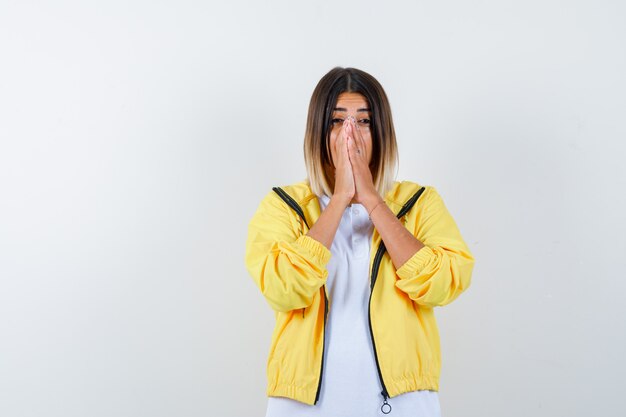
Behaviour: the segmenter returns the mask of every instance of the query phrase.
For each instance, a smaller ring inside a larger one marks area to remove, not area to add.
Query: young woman
[[[395,416],[441,416],[438,395],[441,360],[439,335],[433,309],[451,302],[470,286],[474,260],[454,220],[434,186],[394,180],[398,160],[396,139],[388,99],[379,81],[359,69],[335,67],[318,82],[310,101],[304,145],[305,162],[308,175],[305,180],[273,189],[262,200],[249,224],[245,258],[246,268],[275,314],[276,321],[267,363],[267,417],[332,416],[375,416],[391,413]]]

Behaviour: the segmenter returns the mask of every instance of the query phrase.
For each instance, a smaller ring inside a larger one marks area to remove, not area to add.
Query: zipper
[[[326,324],[328,309],[328,301],[326,293],[325,285],[321,288],[323,288],[325,302],[325,306],[323,326],[323,336],[324,336],[322,341],[323,347],[321,365],[319,380],[314,405],[317,404],[319,398],[321,386],[324,367],[324,363],[325,341],[325,334]]]
[[[383,396],[383,403],[381,406],[381,411],[385,414],[391,413],[391,405],[386,401],[389,397],[386,386],[383,379],[378,358],[371,322],[371,302],[373,291],[377,276],[381,259],[385,251],[384,242],[381,240],[373,263],[371,279],[371,288],[368,306],[368,314],[370,334],[374,351],[379,379],[382,387],[381,395]]]
[[[386,399],[390,398],[381,371],[376,348],[374,336],[371,323],[371,301],[374,288],[376,282],[381,260],[386,250],[384,243],[381,238],[374,260],[372,268],[369,300],[368,305],[368,314],[370,334],[374,351],[379,378],[382,389],[381,394],[383,397],[383,402],[381,406],[382,413],[387,414],[391,413],[392,408]],[[413,206],[425,189],[425,187],[421,187],[403,206],[396,216],[399,219],[407,213]]]

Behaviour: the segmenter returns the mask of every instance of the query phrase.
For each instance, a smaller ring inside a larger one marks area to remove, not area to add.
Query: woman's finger
[[[348,140],[348,147],[347,145],[348,151],[348,155],[351,162],[356,160],[356,159],[358,155],[356,152],[355,141],[351,136]],[[354,169],[357,169],[356,165]]]
[[[350,150],[354,143],[354,137],[352,128],[349,123],[348,125],[347,132],[346,145],[345,150],[346,148],[346,155],[350,156],[351,150]]]
[[[357,133],[358,134],[354,135],[358,137],[358,146],[361,151],[360,155],[363,156],[364,156],[365,148],[365,140],[364,140],[362,132],[359,126],[355,124]]]
[[[356,135],[359,137],[360,143],[361,141],[360,145],[365,145],[365,139],[363,139],[363,132],[357,123],[355,122],[354,124],[356,128]]]
[[[355,122],[354,118],[352,118],[350,124],[351,129],[353,133],[351,137],[353,138],[352,145],[353,150],[353,154],[355,154],[360,157],[364,151],[363,142],[360,132],[356,126],[356,122]],[[357,153],[356,150],[357,150],[361,151]]]
[[[340,134],[336,142],[335,147],[336,153],[342,161],[347,157],[347,143],[348,131],[347,133],[348,124],[345,120],[340,133]]]

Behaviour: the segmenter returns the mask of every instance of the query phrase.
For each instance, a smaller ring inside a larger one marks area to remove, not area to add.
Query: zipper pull
[[[381,411],[385,414],[389,414],[390,413],[392,408],[390,404],[387,401],[388,396],[385,392],[384,390],[382,391],[381,392],[381,396],[382,395],[384,399],[383,403],[381,407]]]

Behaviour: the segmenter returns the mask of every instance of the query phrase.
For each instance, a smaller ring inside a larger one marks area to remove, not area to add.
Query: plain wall
[[[0,409],[2,417],[59,416],[265,416],[266,359],[275,317],[243,265],[247,224],[262,198],[273,186],[291,184],[305,177],[302,145],[308,102],[318,80],[334,66],[353,66],[369,72],[382,83],[391,101],[400,152],[399,178],[437,187],[477,260],[470,288],[452,304],[436,309],[443,355],[440,395],[443,416],[621,416],[625,367],[625,223],[626,7],[621,1],[507,1],[387,2],[373,1],[263,2],[257,1],[197,2],[181,1],[40,2],[3,1],[0,6]]]

